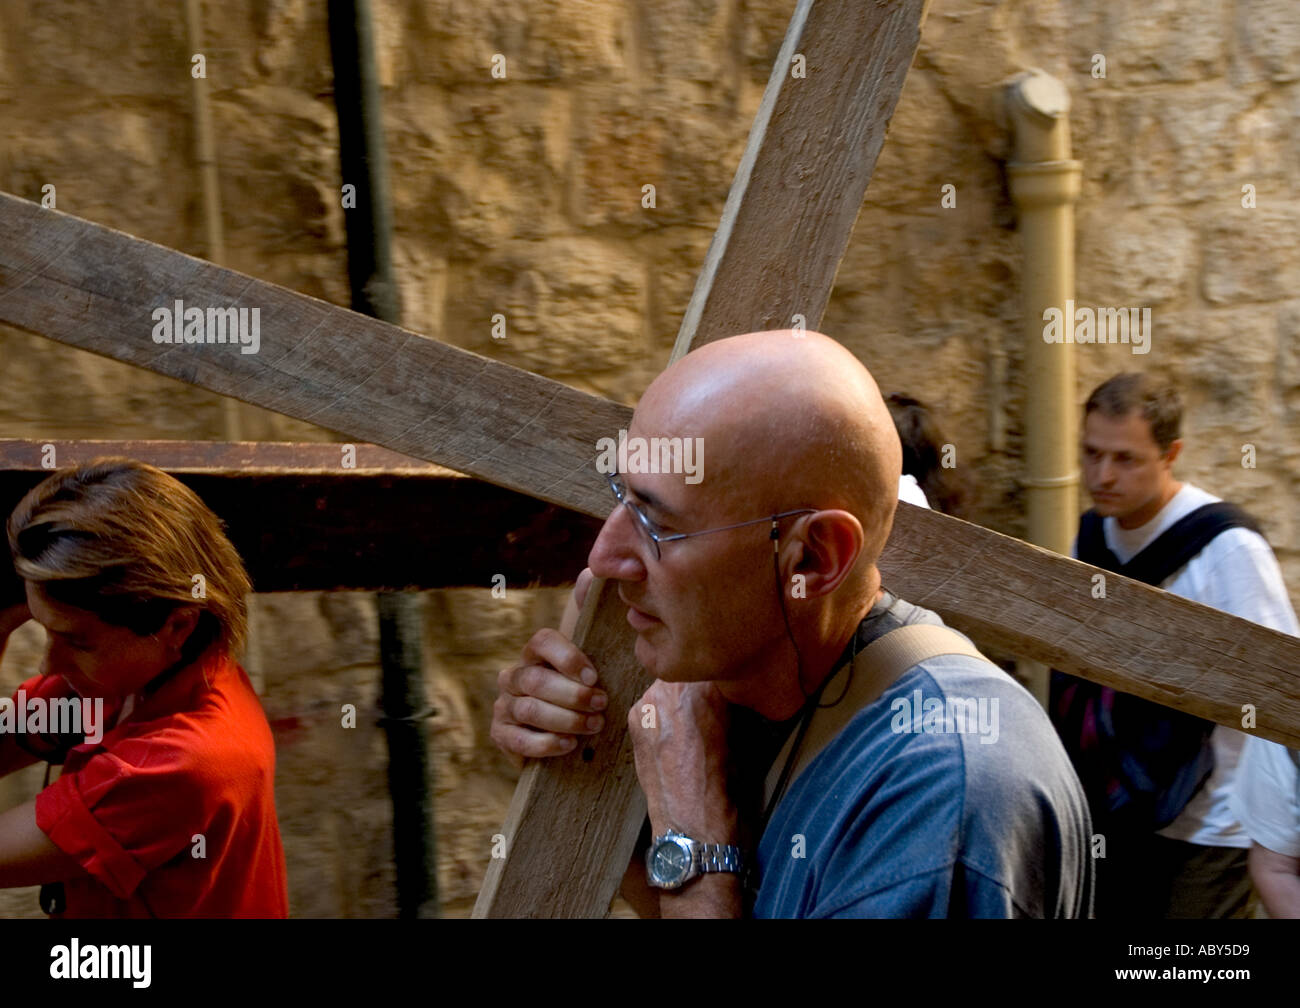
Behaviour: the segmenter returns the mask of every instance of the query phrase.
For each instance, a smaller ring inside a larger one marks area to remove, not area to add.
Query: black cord
[[[66,893],[64,883],[60,882],[41,884],[38,895],[38,901],[42,911],[51,916],[63,914],[66,909]],[[42,790],[49,786],[53,763],[47,761]]]
[[[812,698],[804,689],[802,679],[802,658],[793,634],[784,601],[784,592],[779,567],[779,525],[775,517],[772,521],[770,536],[773,543],[773,568],[779,603],[786,631],[796,657],[797,675],[797,682],[801,693],[804,697],[805,703]]]
[[[802,663],[801,656],[790,625],[784,601],[784,591],[780,575],[778,557],[779,525],[774,519],[770,535],[773,541],[773,560],[776,585],[784,623],[795,654],[800,692],[804,697],[799,726],[792,746],[772,795],[763,814],[759,833],[765,830],[776,805],[784,795],[795,762],[815,711],[836,706],[846,697],[851,686],[855,663],[858,651],[858,633],[856,627],[853,634],[851,656],[848,663],[849,674],[840,696],[826,705],[819,702],[822,694],[838,673],[839,669],[835,670],[810,694],[805,691],[802,681]]]
[[[845,685],[839,697],[829,703],[818,703],[818,709],[827,709],[838,705],[847,695],[852,684],[855,668],[859,640],[857,628],[855,628],[852,640],[852,651],[848,666],[849,670]],[[823,691],[830,680],[834,678],[834,674],[819,688],[819,693]]]
[[[783,620],[787,634],[795,653],[798,685],[806,705],[822,693],[834,674],[830,675],[811,695],[805,690],[803,683],[801,654],[793,634],[784,601],[784,592],[779,569],[779,526],[777,520],[773,519],[770,537],[773,542],[773,556],[774,576]],[[857,654],[858,637],[856,627],[853,638],[853,650],[849,665],[849,676],[839,697],[827,704],[817,704],[818,708],[825,709],[835,706],[845,698],[851,686],[854,671],[853,662]]]

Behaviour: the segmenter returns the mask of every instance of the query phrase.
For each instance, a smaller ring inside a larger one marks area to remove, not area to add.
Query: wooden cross
[[[573,583],[573,557],[586,554],[599,532],[600,521],[374,445],[192,442],[0,439],[0,516],[7,515],[26,492],[50,474],[49,462],[62,467],[109,455],[136,458],[162,468],[190,487],[222,520],[258,592],[319,591],[400,591],[488,585],[499,574],[508,585],[557,586]],[[376,516],[376,500],[382,500],[381,518]]]
[[[609,490],[593,466],[597,440],[628,426],[630,409],[532,374],[94,224],[0,193],[0,321],[367,441],[593,517],[610,512]],[[715,238],[682,325],[674,355],[732,333],[791,326],[796,315],[817,329],[919,37],[927,0],[800,0],[762,102]],[[880,566],[888,587],[992,646],[1232,727],[1241,727],[1245,704],[1255,712],[1257,735],[1300,747],[1300,640],[1107,572],[1106,598],[1091,597],[1095,568],[937,513],[901,504]],[[492,860],[475,915],[598,916],[606,912],[644,814],[622,718],[615,716],[601,735],[575,754],[526,767],[507,817],[507,858]],[[632,633],[610,591],[592,591],[575,638],[601,671],[614,713],[629,708],[648,683],[632,657]],[[152,311],[179,298],[194,305],[260,308],[261,346],[255,355],[228,344],[158,345],[152,339]],[[796,52],[806,58],[806,79],[787,72]]]

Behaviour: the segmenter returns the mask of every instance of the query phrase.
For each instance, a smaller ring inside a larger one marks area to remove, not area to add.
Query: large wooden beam
[[[875,0],[800,0],[777,57],[716,232],[678,333],[673,359],[705,343],[744,332],[797,327],[818,328],[917,47],[929,0]],[[795,77],[795,55],[802,57],[806,80]]]
[[[78,218],[0,192],[0,322],[257,405],[579,511],[594,513],[606,508],[607,484],[594,468],[597,441],[627,426],[629,408],[400,328]],[[158,344],[153,340],[155,309],[174,309],[176,301],[204,310],[237,307],[259,311],[260,337],[256,354],[232,343]]]
[[[50,473],[47,464],[74,465],[104,456],[127,456],[159,466],[190,486],[224,521],[258,591],[347,590],[421,590],[451,587],[489,587],[499,573],[509,588],[572,584],[575,559],[591,549],[600,521],[370,444],[355,444],[346,456],[340,444],[239,443],[140,441],[42,441],[0,440],[0,522],[23,494]],[[8,556],[0,553],[0,568],[8,567]]]
[[[1300,639],[966,522],[901,502],[881,563],[883,583],[909,601],[938,611],[947,622],[991,645],[1065,671],[1242,730],[1247,704],[1256,724],[1251,733],[1300,749]],[[1098,573],[1104,575],[1104,597],[1094,597]]]
[[[703,343],[741,332],[790,327],[796,313],[810,329],[818,326],[920,36],[927,0],[866,4],[851,0],[800,0],[777,59],[716,233],[679,332],[672,360]],[[634,640],[613,586],[596,585],[583,610],[583,627],[574,641],[596,661],[611,697],[609,723],[596,741],[566,757],[529,763],[522,774],[502,829],[512,845],[509,857],[490,861],[474,916],[601,916],[607,911],[630,856],[646,809],[636,781],[631,743],[621,716],[651,683],[648,676],[631,657]],[[792,76],[792,57],[802,53],[809,71],[805,79]]]
[[[529,761],[520,776],[502,831],[507,840],[507,857],[491,859],[473,911],[473,917],[604,917],[619,887],[647,809],[637,778],[625,716],[651,682],[635,658],[626,608],[618,603],[614,583],[594,583],[573,637],[601,674],[601,684],[609,696],[607,726],[601,734],[566,757]]]
[[[29,487],[50,473],[41,463],[52,445],[55,463],[66,466],[106,455],[134,457],[167,470],[196,490],[228,524],[260,591],[420,589],[487,585],[492,573],[504,573],[510,586],[571,583],[575,558],[586,553],[600,522],[369,444],[356,444],[356,468],[341,468],[341,444],[30,440],[0,439],[0,518]],[[901,503],[881,564],[887,586],[910,600],[939,611],[948,622],[1001,649],[1240,729],[1245,703],[1257,710],[1256,734],[1300,749],[1300,641],[1106,571],[1106,597],[1093,597],[1096,569],[1001,534]]]

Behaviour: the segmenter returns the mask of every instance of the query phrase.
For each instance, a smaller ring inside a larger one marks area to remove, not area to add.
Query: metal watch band
[[[700,869],[701,873],[720,872],[742,873],[744,869],[744,860],[741,849],[735,845],[712,844],[700,844]]]

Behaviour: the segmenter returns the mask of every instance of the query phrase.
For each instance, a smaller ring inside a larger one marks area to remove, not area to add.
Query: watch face
[[[670,839],[659,841],[653,849],[650,866],[652,880],[661,886],[674,887],[683,883],[691,865],[691,854],[682,844]]]
[[[655,853],[655,871],[657,876],[665,880],[672,880],[684,873],[689,865],[689,856],[680,846],[672,842],[664,842],[659,845]]]

